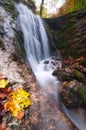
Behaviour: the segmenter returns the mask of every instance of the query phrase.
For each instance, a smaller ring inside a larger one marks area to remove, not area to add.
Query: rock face
[[[18,15],[15,9],[14,5],[14,1],[3,0],[5,1],[0,1],[0,72],[7,76],[9,79],[14,80],[14,78],[16,82],[18,82],[22,83],[26,82],[25,80],[29,81],[28,80],[28,78],[29,76],[27,75],[31,74],[31,70],[27,64],[26,62],[25,64],[25,58],[24,60],[25,52],[23,42],[22,33],[19,29],[18,31],[17,23],[19,27],[19,23],[17,21],[17,15]]]
[[[86,8],[83,9],[77,12],[72,13],[56,18],[49,19],[45,19],[46,22],[49,26],[48,31],[50,35],[52,42],[53,51],[55,48],[55,50],[58,49],[62,51],[63,55],[64,56],[73,55],[71,56],[77,57],[81,55],[86,56],[86,50],[85,52],[86,48]]]
[[[33,80],[35,81],[33,74],[30,67],[26,61],[25,58],[25,54],[24,50],[23,43],[22,33],[18,29],[16,25],[17,25],[17,12],[15,10],[13,1],[3,0],[4,1],[0,1],[0,73],[4,75],[7,79],[8,77],[9,82],[14,84],[14,86],[10,86],[14,89],[18,87],[23,87],[23,86],[29,91],[31,84],[29,83],[33,82]],[[7,130],[11,130],[16,129],[16,130],[25,129],[29,129],[30,125],[28,123],[30,120],[29,107],[25,112],[25,118],[24,118],[21,120],[17,120],[16,118],[12,117],[11,113],[6,113],[8,114],[4,115],[2,122],[5,121],[6,123],[6,128]],[[27,121],[28,126],[25,126],[23,123],[27,120],[29,121]],[[2,129],[1,126],[1,121],[0,124],[0,129]],[[11,85],[13,84],[9,84]],[[0,101],[1,103],[1,99]],[[11,2],[13,3],[10,3]]]

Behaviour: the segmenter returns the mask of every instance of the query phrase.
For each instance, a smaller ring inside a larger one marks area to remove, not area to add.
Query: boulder
[[[60,92],[61,98],[64,104],[69,108],[84,107],[86,107],[86,85],[84,85],[84,84],[79,82],[75,80],[67,82],[65,82],[63,83],[63,87],[62,87]]]

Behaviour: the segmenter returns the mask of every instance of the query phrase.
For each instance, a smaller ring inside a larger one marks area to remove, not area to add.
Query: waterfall
[[[35,16],[26,6],[21,3],[18,4],[16,4],[17,11],[19,12],[19,16],[21,29],[23,33],[24,41],[24,46],[26,51],[27,57],[28,60],[35,75],[37,80],[43,91],[42,94],[44,93],[45,94],[40,97],[39,96],[40,101],[41,111],[41,120],[43,128],[40,129],[43,130],[53,130],[51,129],[57,130],[70,130],[67,123],[63,119],[65,119],[64,115],[63,115],[58,108],[58,93],[59,83],[57,79],[52,74],[53,70],[57,67],[53,63],[56,61],[51,58],[50,57],[49,47],[49,43],[46,32],[44,28],[42,19],[38,16]],[[82,114],[81,114],[83,122],[80,125],[81,120],[79,120],[79,124],[77,122],[76,111],[71,111],[67,110],[64,106],[64,110],[66,114],[75,124],[80,130],[86,130],[80,127],[86,123],[85,117],[84,119],[82,115]],[[47,128],[47,124],[46,124],[50,119],[51,128],[50,128],[48,124],[49,129]],[[83,114],[84,116],[84,112],[80,110],[78,111],[83,112]],[[61,115],[64,117],[62,119]],[[45,100],[42,99],[44,98]],[[78,124],[78,126],[76,125]]]
[[[34,72],[36,72],[36,67],[40,62],[40,61],[49,57],[50,56],[49,51],[49,45],[48,45],[49,43],[46,32],[44,28],[42,19],[38,16],[36,16],[32,13],[33,12],[26,7],[26,6],[21,3],[17,5],[16,6],[16,7],[19,13],[20,22],[22,31],[23,32],[24,40],[24,44],[27,55],[27,58],[30,63],[31,66]]]
[[[27,57],[28,60],[35,75],[37,80],[41,86],[45,87],[48,86],[49,82],[53,82],[55,85],[54,81],[56,81],[56,78],[51,74],[55,68],[55,67],[51,62],[49,58],[50,57],[49,46],[49,42],[47,36],[47,34],[43,25],[43,21],[42,20],[39,16],[35,16],[32,12],[32,11],[27,8],[26,6],[21,3],[17,4],[19,5],[16,5],[17,10],[19,13],[20,25],[23,33],[24,41],[24,46],[26,51]],[[48,63],[49,64],[44,64],[44,61],[47,61]]]
[[[55,64],[52,63],[55,62],[50,56],[49,49],[49,43],[46,32],[43,25],[43,22],[40,17],[34,15],[26,6],[21,3],[17,5],[16,6],[17,10],[19,13],[20,25],[23,33],[25,50],[26,50],[27,58],[36,77],[37,82],[38,82],[42,92],[41,95],[39,95],[40,110],[40,121],[41,121],[38,126],[40,127],[41,124],[41,128],[37,128],[37,129],[42,130],[52,130],[53,127],[55,130],[58,128],[59,130],[63,130],[64,127],[64,130],[69,130],[67,123],[62,120],[64,119],[61,119],[60,112],[57,105],[58,97],[58,93],[59,83],[56,78],[52,74],[53,70],[56,68]],[[49,123],[50,124],[51,124],[51,129],[50,127]],[[52,115],[53,113],[53,117]],[[52,123],[51,121],[52,119]],[[54,124],[53,122],[54,120]],[[35,112],[35,109],[34,110]],[[37,113],[37,110],[36,111]],[[49,119],[49,122],[48,121]]]

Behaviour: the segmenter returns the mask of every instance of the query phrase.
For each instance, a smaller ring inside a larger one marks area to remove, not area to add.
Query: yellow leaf
[[[8,81],[4,79],[0,79],[0,88],[5,88],[8,83]]]
[[[6,111],[11,111],[13,116],[19,118],[17,119],[21,119],[23,117],[24,113],[24,109],[30,105],[30,97],[29,99],[30,94],[24,90],[20,88],[17,89],[17,90],[11,93],[10,100],[7,102],[6,102],[4,106],[5,106]]]

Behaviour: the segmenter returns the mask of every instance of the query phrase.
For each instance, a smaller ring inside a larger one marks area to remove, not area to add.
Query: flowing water
[[[16,4],[17,11],[19,12],[19,16],[21,28],[23,33],[24,41],[24,45],[26,50],[27,58],[33,71],[40,86],[42,90],[41,95],[39,95],[40,108],[41,113],[39,127],[41,127],[36,129],[39,130],[74,130],[73,128],[69,128],[69,126],[63,113],[61,112],[60,111],[58,107],[58,93],[59,83],[55,77],[51,75],[56,66],[52,63],[55,62],[51,57],[50,59],[49,43],[46,32],[43,25],[43,22],[40,17],[34,15],[26,6],[21,3],[20,2],[17,6]],[[34,110],[35,112],[35,107]]]
[[[76,126],[79,130],[86,130],[86,109],[79,108],[71,109],[67,109],[63,104],[62,106],[63,110],[66,114]]]
[[[17,9],[20,15],[19,16],[21,27],[23,33],[24,39],[24,44],[27,55],[27,58],[36,77],[40,85],[41,86],[45,88],[46,89],[47,89],[46,86],[48,86],[48,83],[53,82],[55,85],[57,81],[55,77],[51,74],[55,68],[56,67],[52,64],[53,60],[51,60],[50,55],[49,47],[49,43],[46,32],[44,28],[42,19],[38,16],[35,16],[26,6],[21,3],[18,6],[17,4]]]

